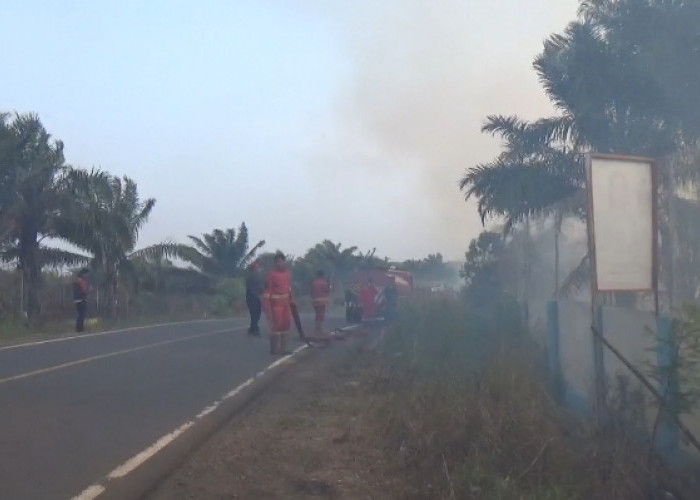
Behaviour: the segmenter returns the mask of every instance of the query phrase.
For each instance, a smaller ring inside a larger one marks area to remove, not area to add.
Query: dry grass
[[[394,367],[381,361],[367,372],[364,383],[374,394],[383,396],[366,422],[377,427],[377,435],[383,437],[385,452],[398,458],[406,478],[412,478],[420,498],[559,499],[627,499],[654,498],[655,493],[661,491],[663,472],[657,465],[647,466],[645,449],[624,435],[600,434],[562,413],[550,400],[545,389],[528,366],[521,363],[518,356],[503,355],[498,357],[478,379],[470,380],[451,378],[424,380],[412,376],[411,372]]]

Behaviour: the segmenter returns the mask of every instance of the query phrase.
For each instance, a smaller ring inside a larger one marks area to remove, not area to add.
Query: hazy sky
[[[98,167],[135,178],[143,196],[157,198],[155,211],[140,240],[143,245],[166,239],[183,241],[186,236],[247,223],[253,239],[266,239],[270,250],[278,248],[297,255],[324,237],[399,258],[419,257],[439,251],[451,258],[461,258],[471,238],[482,229],[473,203],[465,204],[456,184],[465,168],[490,159],[498,150],[498,142],[478,132],[486,114],[514,112],[530,119],[552,113],[530,64],[545,38],[575,18],[578,0],[300,0],[140,1],[0,0],[0,111],[37,112],[50,132],[65,142],[68,163],[82,167]]]

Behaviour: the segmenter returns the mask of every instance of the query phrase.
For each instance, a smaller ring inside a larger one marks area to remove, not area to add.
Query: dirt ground
[[[355,365],[362,362],[368,340],[349,339],[330,348],[315,350],[288,371],[280,381],[230,422],[148,497],[152,500],[199,499],[330,499],[346,500],[409,498],[414,496],[392,467],[373,432],[378,432],[365,421],[373,401],[362,391],[358,380],[361,370]]]

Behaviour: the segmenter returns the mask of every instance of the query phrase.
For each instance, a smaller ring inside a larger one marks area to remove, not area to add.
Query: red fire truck
[[[392,307],[386,302],[385,289],[393,283],[396,287],[399,300],[412,292],[414,287],[412,273],[392,267],[390,268],[374,268],[355,272],[345,284],[345,294],[346,320],[350,323],[358,323],[362,321],[363,314],[362,305],[359,300],[361,291],[371,278],[373,286],[378,290],[376,297],[378,319],[383,318],[387,311],[387,306]]]

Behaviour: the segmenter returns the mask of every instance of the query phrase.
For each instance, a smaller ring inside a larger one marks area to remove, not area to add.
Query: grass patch
[[[663,498],[663,492],[673,488],[674,478],[656,461],[648,462],[648,449],[619,427],[601,430],[584,424],[558,407],[550,397],[538,350],[519,333],[517,308],[506,302],[494,305],[493,310],[469,311],[458,298],[434,298],[423,296],[412,299],[403,312],[402,320],[387,336],[383,355],[368,364],[361,383],[375,404],[365,424],[373,427],[388,456],[393,457],[416,491],[416,498],[491,499],[620,499]]]

